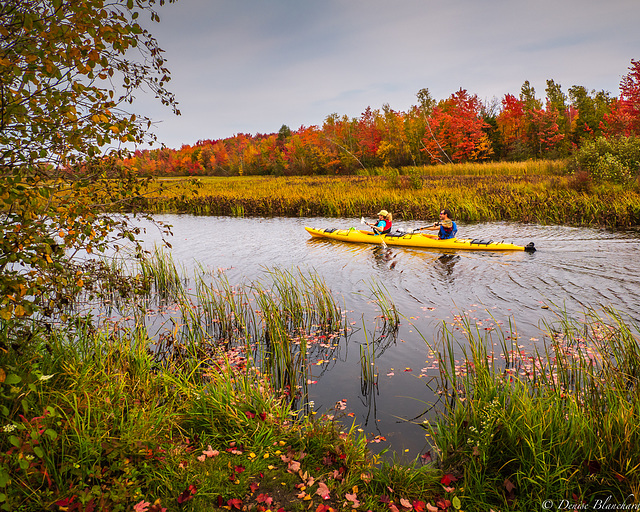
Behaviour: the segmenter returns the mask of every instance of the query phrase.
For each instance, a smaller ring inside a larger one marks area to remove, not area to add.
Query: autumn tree
[[[575,145],[579,145],[584,140],[592,140],[596,137],[602,134],[604,116],[610,113],[612,100],[609,93],[605,91],[593,91],[589,92],[584,86],[572,86],[569,90],[569,95],[572,105],[577,112],[577,116],[573,121],[571,136],[571,140]]]
[[[620,83],[620,98],[612,100],[610,112],[604,116],[603,124],[606,135],[611,136],[617,135],[628,136],[640,136],[640,61],[632,60],[629,68],[629,72],[623,77]]]
[[[164,0],[89,0],[74,2],[58,0],[4,0],[0,4],[0,196],[0,342],[6,349],[14,325],[30,317],[43,319],[50,315],[84,285],[86,278],[74,258],[76,254],[103,251],[125,240],[135,239],[136,229],[126,216],[116,214],[130,208],[143,186],[134,171],[117,166],[124,144],[141,144],[150,139],[150,121],[130,112],[136,94],[145,87],[178,113],[174,96],[166,89],[169,73],[157,41],[137,20],[144,13],[159,22],[154,6],[164,4]]]
[[[485,131],[487,125],[482,118],[481,111],[482,106],[477,95],[470,95],[465,89],[461,89],[439,104],[434,109],[428,120],[428,130],[423,140],[424,146],[424,151],[428,153],[434,162],[443,162],[443,157],[452,162],[479,161],[487,159],[492,151],[490,142]]]

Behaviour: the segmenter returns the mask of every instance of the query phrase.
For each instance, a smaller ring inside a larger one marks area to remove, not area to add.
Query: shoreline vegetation
[[[0,464],[1,508],[5,510],[128,510],[152,512],[187,510],[298,511],[378,510],[385,512],[536,510],[544,502],[594,506],[608,499],[618,502],[635,495],[640,484],[640,385],[640,330],[612,310],[586,311],[583,319],[570,319],[558,312],[557,324],[546,326],[539,350],[528,354],[516,342],[517,332],[501,332],[489,337],[467,320],[454,332],[445,325],[436,340],[425,340],[425,348],[438,354],[439,368],[431,383],[440,394],[435,417],[422,425],[434,448],[407,465],[379,458],[369,453],[366,436],[344,415],[341,403],[321,414],[304,402],[305,367],[323,354],[309,347],[338,343],[347,320],[318,276],[280,270],[267,271],[266,280],[232,287],[222,274],[207,282],[202,271],[191,291],[169,255],[158,252],[133,271],[112,264],[114,274],[135,273],[138,290],[107,286],[93,291],[111,317],[102,319],[94,304],[92,317],[70,314],[65,323],[30,332],[30,341],[4,359],[0,375],[2,427]],[[373,281],[370,290],[386,320],[361,351],[363,387],[376,378],[372,348],[394,332],[401,315]],[[175,313],[154,330],[143,319],[161,305]],[[131,315],[112,318],[118,306]]]
[[[201,281],[192,296],[169,259],[147,254],[136,241],[141,229],[124,212],[156,213],[170,211],[207,215],[365,216],[386,207],[398,219],[430,218],[442,207],[450,207],[461,221],[494,220],[600,226],[616,229],[638,226],[640,62],[634,60],[620,83],[620,97],[574,85],[564,94],[560,85],[548,79],[544,103],[527,80],[519,92],[487,105],[465,88],[438,102],[423,88],[407,113],[367,108],[358,119],[332,114],[319,126],[200,142],[177,151],[163,149],[130,153],[126,148],[156,141],[151,121],[134,107],[141,90],[149,90],[161,104],[180,114],[175,95],[167,88],[172,75],[146,20],[159,23],[162,0],[90,0],[79,2],[3,2],[2,7],[0,220],[0,510],[22,512],[166,512],[212,510],[251,512],[335,512],[349,510],[390,512],[489,511],[556,509],[626,509],[640,494],[638,329],[610,311],[547,333],[544,353],[525,355],[510,345],[514,333],[504,333],[504,356],[496,357],[470,324],[459,346],[445,329],[432,348],[440,354],[442,370],[435,381],[442,395],[438,418],[423,427],[435,442],[432,452],[412,466],[376,460],[356,427],[336,421],[344,407],[322,414],[302,405],[308,349],[320,336],[337,335],[344,320],[320,278],[274,268],[270,288],[259,282],[233,289],[222,277],[211,286]],[[543,158],[573,158],[573,164],[541,162],[454,167],[403,167],[441,162],[518,161]],[[372,292],[387,320],[375,337],[393,335],[401,313]],[[373,350],[361,350],[362,387],[368,390],[376,378]],[[174,309],[159,331],[151,328],[146,316],[163,301]],[[335,175],[331,178],[192,178],[203,175],[246,176]],[[126,264],[90,256],[129,252]],[[453,354],[466,349],[467,360],[459,367]],[[167,176],[192,176],[191,180],[169,181]],[[145,177],[161,176],[149,189]]]
[[[612,229],[626,229],[640,225],[640,183],[631,186],[609,182],[597,182],[584,173],[566,174],[566,161],[530,161],[526,162],[447,165],[397,169],[374,169],[366,175],[326,177],[319,176],[299,177],[238,177],[160,178],[147,189],[136,208],[152,213],[186,213],[195,215],[324,217],[355,217],[368,216],[382,208],[392,212],[396,220],[414,220],[431,219],[440,208],[449,207],[454,213],[456,220],[467,222],[503,221],[580,226],[597,226]]]

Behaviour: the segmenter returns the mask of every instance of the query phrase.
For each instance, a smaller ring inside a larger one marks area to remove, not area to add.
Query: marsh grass
[[[385,344],[386,340],[395,341],[400,325],[400,314],[391,298],[389,293],[385,286],[371,278],[369,285],[372,300],[379,309],[381,314],[376,317],[376,329],[378,333],[378,344]]]
[[[466,324],[464,341],[457,342],[452,332],[444,328],[438,349],[440,362],[440,389],[446,405],[439,418],[425,425],[439,452],[440,464],[444,471],[464,481],[465,496],[461,499],[465,510],[507,509],[512,510],[534,510],[545,500],[595,504],[611,496],[620,503],[630,495],[637,496],[640,480],[637,475],[640,464],[640,349],[637,325],[628,324],[614,311],[609,309],[600,314],[589,310],[581,323],[561,316],[557,324],[547,326],[548,336],[543,350],[529,353],[513,342],[518,333],[508,332],[501,337],[501,352],[497,354],[492,340],[484,337],[470,325]]]
[[[141,207],[150,212],[183,212],[212,215],[249,216],[295,216],[358,217],[371,215],[382,207],[392,212],[397,220],[431,219],[441,207],[449,207],[457,220],[468,222],[506,221],[624,228],[640,224],[640,188],[610,184],[591,184],[587,188],[564,170],[564,163],[556,161],[532,161],[526,162],[430,166],[402,170],[390,185],[385,169],[362,176],[266,177],[200,178],[197,194],[193,192],[188,180],[166,180],[161,193],[148,192],[150,196]]]
[[[148,324],[152,296],[134,305],[137,314],[96,323],[89,317],[34,332],[23,354],[13,352],[2,363],[0,378],[0,509],[32,511],[145,510],[149,512],[188,510],[320,510],[330,512],[355,504],[368,510],[388,510],[391,504],[412,503],[424,509],[426,499],[439,496],[438,471],[431,467],[381,472],[356,424],[344,429],[339,409],[323,415],[305,414],[295,408],[295,395],[305,393],[304,367],[316,344],[326,347],[346,328],[342,313],[319,278],[294,271],[271,270],[265,282],[233,287],[222,274],[211,280],[201,268],[193,296],[169,258],[161,254],[156,261],[146,262],[145,273],[171,313],[150,331]],[[368,345],[365,359],[371,362],[372,347]],[[374,381],[367,365],[367,387]]]

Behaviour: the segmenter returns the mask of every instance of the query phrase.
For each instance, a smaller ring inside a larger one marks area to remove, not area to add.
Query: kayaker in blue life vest
[[[445,208],[440,213],[440,220],[434,223],[433,225],[419,228],[416,230],[438,230],[438,239],[450,239],[455,237],[457,233],[457,225],[451,218],[451,211]]]
[[[373,228],[374,232],[378,234],[385,234],[391,232],[392,220],[392,214],[385,210],[381,210],[378,214],[378,221],[375,223],[365,223]]]

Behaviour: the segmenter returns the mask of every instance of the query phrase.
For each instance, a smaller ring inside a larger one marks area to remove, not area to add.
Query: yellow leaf
[[[119,129],[117,126],[111,126],[110,129],[112,132],[116,134],[119,133],[120,130]]]

